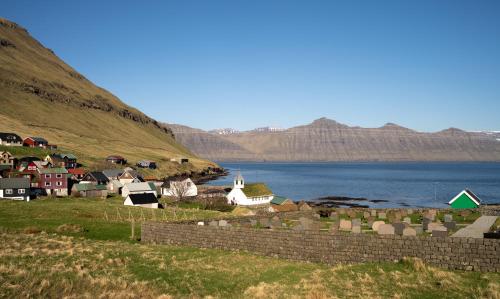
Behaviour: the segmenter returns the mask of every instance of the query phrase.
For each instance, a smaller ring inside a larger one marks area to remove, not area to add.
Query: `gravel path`
[[[479,238],[483,238],[483,233],[488,232],[491,227],[495,222],[498,216],[481,216],[473,223],[464,228],[461,229],[451,236],[454,237],[462,237]]]

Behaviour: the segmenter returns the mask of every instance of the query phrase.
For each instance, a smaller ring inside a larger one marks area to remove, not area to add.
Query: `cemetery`
[[[230,250],[243,250],[259,254],[295,260],[301,260],[331,264],[388,261],[399,261],[406,257],[417,257],[429,264],[449,269],[491,272],[500,272],[500,239],[493,237],[483,237],[496,234],[500,221],[496,215],[486,216],[476,209],[466,210],[438,209],[386,209],[340,208],[321,213],[322,217],[314,211],[285,212],[216,220],[169,222],[147,222],[142,225],[141,242],[152,243],[186,245],[203,248],[216,248]],[[466,229],[484,218],[489,227],[479,235],[470,235]],[[453,235],[463,231],[462,235],[458,236]]]

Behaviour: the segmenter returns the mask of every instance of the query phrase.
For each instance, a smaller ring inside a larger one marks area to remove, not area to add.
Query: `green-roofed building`
[[[269,204],[273,200],[274,196],[271,190],[267,185],[263,183],[259,183],[245,184],[243,177],[239,172],[234,180],[233,188],[226,197],[229,204],[238,205],[243,205],[247,206]]]
[[[293,205],[293,201],[285,197],[279,196],[274,196],[270,203],[276,205],[283,205],[288,203],[292,203]]]

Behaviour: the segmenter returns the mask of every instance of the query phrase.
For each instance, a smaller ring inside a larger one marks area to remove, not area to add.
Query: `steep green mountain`
[[[95,85],[57,57],[55,53],[30,36],[27,30],[16,24],[4,19],[0,19],[0,131],[15,132],[22,136],[43,136],[51,142],[75,153],[85,165],[97,164],[105,157],[112,154],[124,155],[132,164],[145,158],[157,161],[161,168],[153,174],[164,175],[185,172],[198,171],[216,164],[197,157],[176,141],[171,130],[138,110],[125,104],[109,92]],[[188,157],[191,162],[185,166],[170,161],[170,158]]]

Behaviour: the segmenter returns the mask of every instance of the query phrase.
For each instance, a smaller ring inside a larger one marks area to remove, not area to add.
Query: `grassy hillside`
[[[132,163],[145,159],[151,159],[159,162],[160,168],[156,174],[163,175],[186,171],[196,171],[215,164],[192,155],[188,149],[176,142],[170,129],[145,115],[136,109],[126,105],[109,92],[95,85],[62,61],[52,52],[30,36],[26,30],[16,24],[0,18],[0,131],[15,132],[22,136],[44,136],[50,143],[61,145],[78,155],[85,164],[91,164],[111,154],[123,155]],[[188,157],[193,164],[186,166],[166,162],[169,158]]]
[[[123,218],[128,217],[128,208],[121,205],[121,199],[110,200],[88,199],[49,199],[25,202],[0,201],[0,298],[36,297],[143,298],[379,298],[500,298],[500,273],[478,273],[443,270],[427,266],[418,260],[408,260],[397,263],[377,263],[337,266],[333,267],[321,264],[297,262],[258,256],[248,253],[186,247],[143,244],[130,240],[130,223]],[[134,218],[174,219],[174,209],[169,207],[164,212],[138,208],[130,208]],[[188,218],[223,217],[228,215],[223,213],[184,209],[176,209],[176,217]],[[117,216],[119,210],[122,220]]]

